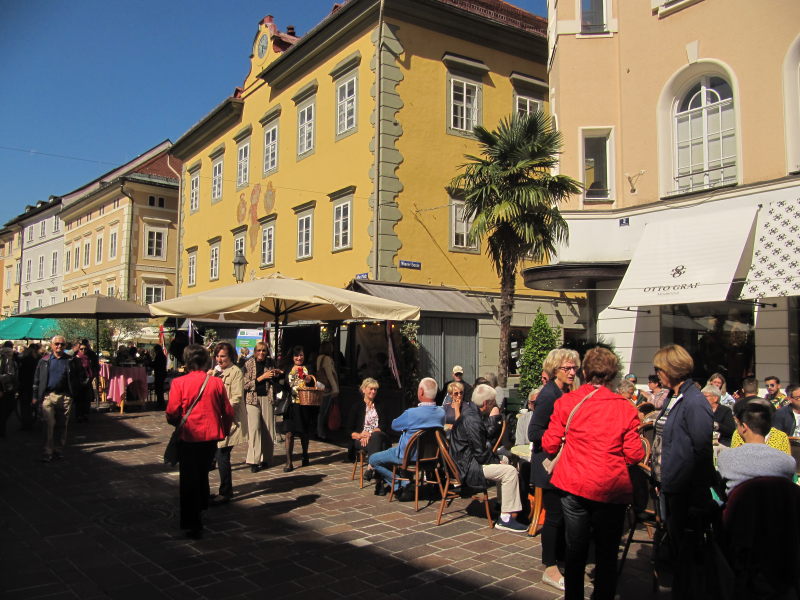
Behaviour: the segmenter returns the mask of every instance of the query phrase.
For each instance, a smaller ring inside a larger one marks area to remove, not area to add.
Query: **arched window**
[[[737,182],[737,149],[734,104],[731,86],[726,80],[715,76],[703,76],[676,102],[674,118],[674,155],[673,193],[682,193],[722,186]]]

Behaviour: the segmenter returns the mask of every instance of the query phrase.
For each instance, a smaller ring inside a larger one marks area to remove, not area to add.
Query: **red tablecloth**
[[[109,370],[108,383],[107,399],[112,402],[119,404],[126,390],[129,385],[136,394],[137,400],[144,402],[147,398],[148,390],[146,370],[144,367],[116,367],[112,366]],[[132,400],[129,397],[127,401]]]

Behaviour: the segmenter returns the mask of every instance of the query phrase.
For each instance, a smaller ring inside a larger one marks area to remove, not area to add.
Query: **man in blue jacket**
[[[789,385],[786,389],[788,404],[775,412],[772,421],[772,426],[782,431],[791,437],[797,437],[800,433],[800,386],[794,385]]]
[[[438,387],[436,381],[431,378],[425,378],[420,381],[417,392],[419,405],[408,409],[393,421],[391,427],[402,434],[398,445],[384,451],[372,454],[369,459],[369,464],[378,475],[375,491],[376,495],[385,495],[387,486],[392,480],[392,465],[401,465],[407,443],[413,434],[422,429],[439,428],[444,426],[445,412],[441,407],[437,406],[435,400]],[[406,495],[401,495],[399,500],[407,500]],[[409,482],[401,482],[401,487],[405,487]]]

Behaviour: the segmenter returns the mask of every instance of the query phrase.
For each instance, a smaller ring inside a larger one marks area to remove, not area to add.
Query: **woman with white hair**
[[[711,384],[707,384],[701,391],[709,403],[712,411],[713,425],[714,432],[718,434],[718,440],[721,445],[730,446],[733,434],[736,429],[732,411],[730,408],[721,404],[722,393],[720,388]]]
[[[580,358],[577,351],[563,348],[553,350],[548,354],[543,362],[543,373],[549,378],[536,399],[536,409],[531,420],[528,431],[528,437],[533,444],[531,459],[531,485],[542,489],[543,506],[546,512],[545,520],[542,530],[542,560],[544,567],[543,582],[557,589],[564,590],[564,580],[557,563],[565,557],[565,540],[564,519],[561,503],[561,493],[550,484],[550,475],[544,468],[542,463],[549,456],[542,448],[542,438],[549,425],[557,399],[572,389],[580,362]]]

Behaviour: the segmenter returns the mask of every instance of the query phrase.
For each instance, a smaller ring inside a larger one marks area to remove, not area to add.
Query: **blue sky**
[[[243,82],[256,25],[266,14],[272,14],[281,30],[292,24],[302,35],[327,15],[335,0],[234,0],[226,4],[201,0],[0,0],[0,225],[24,211],[25,205],[67,193],[166,139],[175,140]],[[516,0],[511,3],[546,17],[546,0]]]

